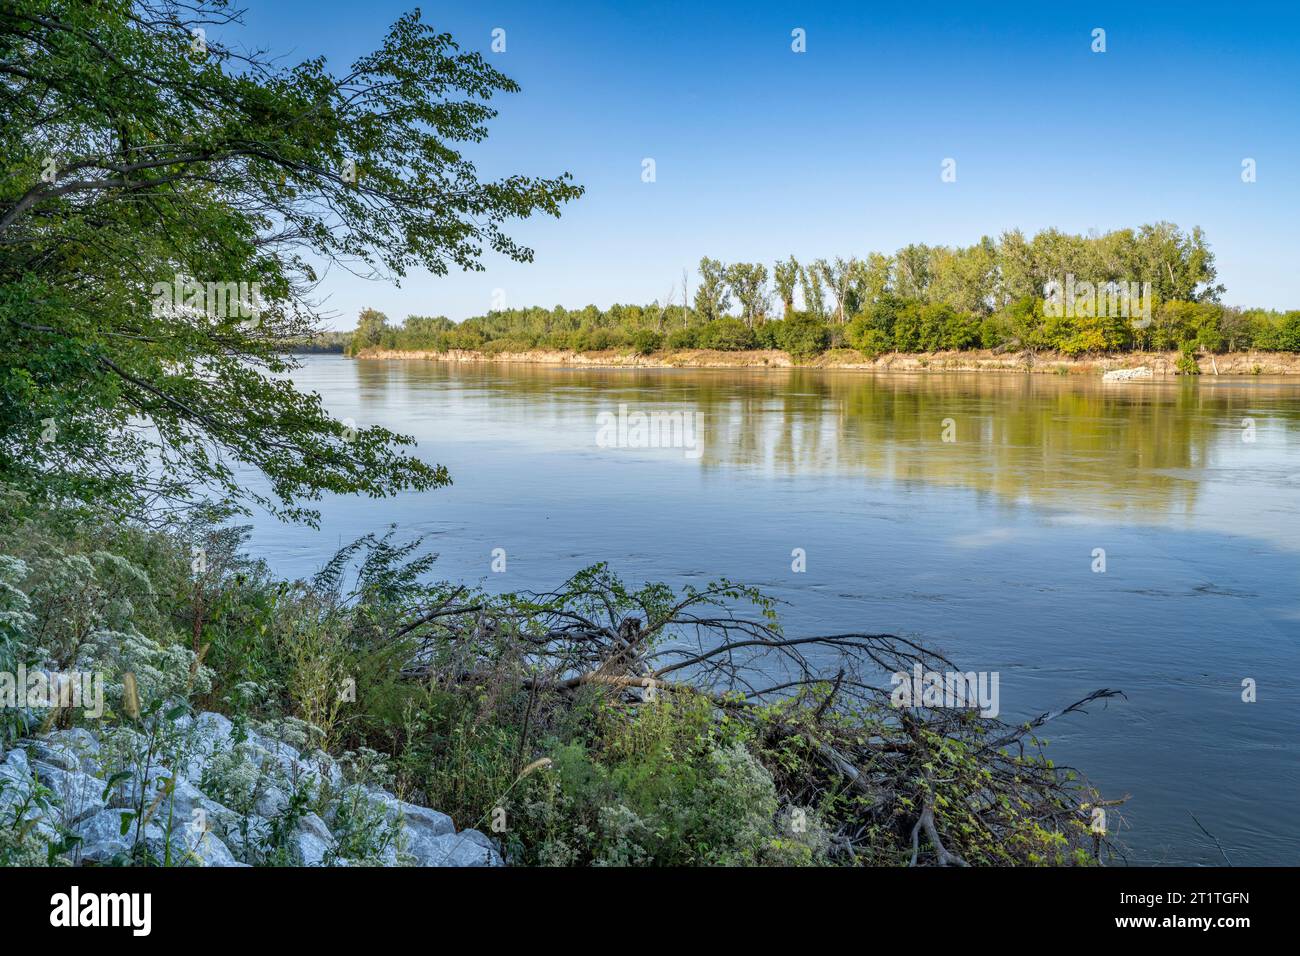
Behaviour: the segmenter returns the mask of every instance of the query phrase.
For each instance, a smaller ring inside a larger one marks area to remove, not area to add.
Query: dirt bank
[[[1178,352],[1125,353],[1103,356],[1073,358],[1055,353],[1000,353],[984,350],[919,354],[890,353],[870,361],[854,350],[834,349],[807,363],[796,363],[786,351],[770,350],[727,352],[707,350],[673,350],[641,355],[615,350],[582,353],[553,350],[490,353],[457,349],[445,352],[366,349],[356,357],[369,359],[536,364],[599,367],[655,368],[807,368],[923,372],[967,371],[994,372],[1027,372],[1095,376],[1114,369],[1149,367],[1156,377],[1174,376]],[[1204,375],[1300,375],[1300,353],[1241,352],[1201,357],[1198,362]]]

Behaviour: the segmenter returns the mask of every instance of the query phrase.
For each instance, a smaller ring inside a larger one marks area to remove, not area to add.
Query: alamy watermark
[[[263,307],[260,282],[254,281],[202,282],[177,272],[172,282],[155,282],[151,291],[153,299],[152,311],[155,317],[186,315],[214,320],[241,319],[245,325],[256,327]]]
[[[597,416],[596,445],[601,448],[682,448],[685,458],[698,459],[702,454],[703,413],[680,411],[629,411],[628,404],[619,404],[617,413],[609,411],[600,412]]]
[[[1063,283],[1056,280],[1048,281],[1044,287],[1044,313],[1050,317],[1100,317],[1104,316],[1134,318],[1134,327],[1143,328],[1150,325],[1152,312],[1151,282],[1119,282],[1111,281],[1098,284],[1088,281],[1076,281],[1074,274],[1067,274]]]
[[[88,891],[84,893],[74,884],[67,893],[56,893],[50,899],[51,911],[49,919],[50,926],[58,928],[95,927],[129,927],[135,937],[150,936],[152,897],[148,892],[117,893]]]
[[[36,669],[30,671],[21,663],[15,673],[0,671],[0,708],[13,709],[22,707],[38,709],[58,709],[81,708],[86,718],[99,719],[104,713],[103,674],[98,672],[55,672]]]
[[[947,672],[925,671],[921,664],[916,663],[911,674],[896,671],[892,676],[891,702],[895,708],[916,707],[968,709],[978,708],[980,715],[987,718],[997,717],[1000,712],[1000,672]]]

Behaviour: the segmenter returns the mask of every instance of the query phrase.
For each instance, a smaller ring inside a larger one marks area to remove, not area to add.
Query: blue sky
[[[397,320],[412,312],[462,318],[487,311],[498,288],[508,306],[608,304],[662,299],[703,254],[727,261],[866,254],[915,242],[967,244],[1009,228],[1103,231],[1162,219],[1206,229],[1230,303],[1300,309],[1300,12],[1294,4],[987,3],[591,3],[466,1],[423,5],[424,19],[486,55],[524,89],[502,100],[489,140],[471,153],[484,175],[572,173],[588,190],[559,220],[530,219],[512,230],[537,253],[530,265],[487,256],[487,271],[437,278],[414,272],[398,287],[333,272],[322,286],[336,327],[350,328],[360,307],[373,304]],[[388,24],[415,3],[383,0],[242,0],[249,9],[242,40],[297,59],[323,53],[337,71],[380,44]],[[791,52],[791,30],[806,30],[807,52]],[[1241,182],[1242,159],[1256,160],[1257,182]],[[506,30],[506,52],[491,53],[492,29]],[[957,182],[941,182],[943,159],[956,159]],[[1106,29],[1106,53],[1092,53],[1092,30]],[[655,159],[656,182],[642,183],[642,159]]]

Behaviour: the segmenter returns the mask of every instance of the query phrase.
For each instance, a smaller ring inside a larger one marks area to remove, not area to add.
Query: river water
[[[722,577],[758,586],[783,601],[782,622],[791,635],[855,630],[916,635],[965,669],[999,674],[1001,717],[1021,720],[1108,686],[1128,696],[1051,723],[1044,731],[1055,761],[1079,768],[1110,797],[1130,795],[1119,836],[1134,863],[1300,864],[1300,600],[1300,385],[1294,381],[1217,377],[1108,385],[1094,378],[1007,374],[891,374],[797,370],[639,370],[368,361],[314,354],[292,376],[302,390],[318,392],[334,415],[412,435],[422,458],[449,467],[452,487],[387,499],[328,498],[319,531],[256,517],[252,549],[285,576],[308,575],[344,542],[395,523],[400,537],[426,535],[444,576],[501,591],[553,588],[574,571],[603,560],[630,582],[704,583]],[[678,413],[677,448],[638,447],[638,413]],[[493,549],[504,549],[506,571],[492,572]],[[1246,680],[1255,682],[1257,700],[1242,700]]]

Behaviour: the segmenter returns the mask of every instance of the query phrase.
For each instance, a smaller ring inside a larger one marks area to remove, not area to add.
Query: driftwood
[[[1089,808],[1103,802],[1060,769],[1036,759],[1033,732],[1048,722],[1123,694],[1104,688],[1015,727],[967,708],[893,707],[888,676],[913,670],[958,672],[949,659],[907,637],[882,632],[786,637],[775,622],[769,602],[753,591],[725,582],[674,597],[656,588],[630,593],[599,567],[578,576],[559,592],[488,600],[456,589],[430,608],[412,610],[408,621],[392,629],[390,640],[416,641],[415,663],[402,673],[406,679],[446,683],[510,683],[527,693],[526,724],[545,719],[546,709],[565,705],[578,693],[608,693],[632,709],[662,694],[702,694],[720,710],[751,719],[771,740],[793,742],[809,755],[809,769],[780,779],[781,794],[792,804],[815,805],[836,794],[853,793],[852,812],[837,820],[835,847],[850,860],[859,859],[871,827],[892,826],[910,853],[901,863],[966,866],[969,862],[953,846],[935,799],[939,788],[952,782],[936,778],[932,741],[955,741],[978,758],[988,775],[979,792],[964,795],[973,828],[994,845],[1004,836],[1006,799],[1011,797],[1043,828],[1084,835],[1073,844],[1093,843],[1088,831]],[[764,614],[747,618],[734,609],[743,601],[757,602]]]

